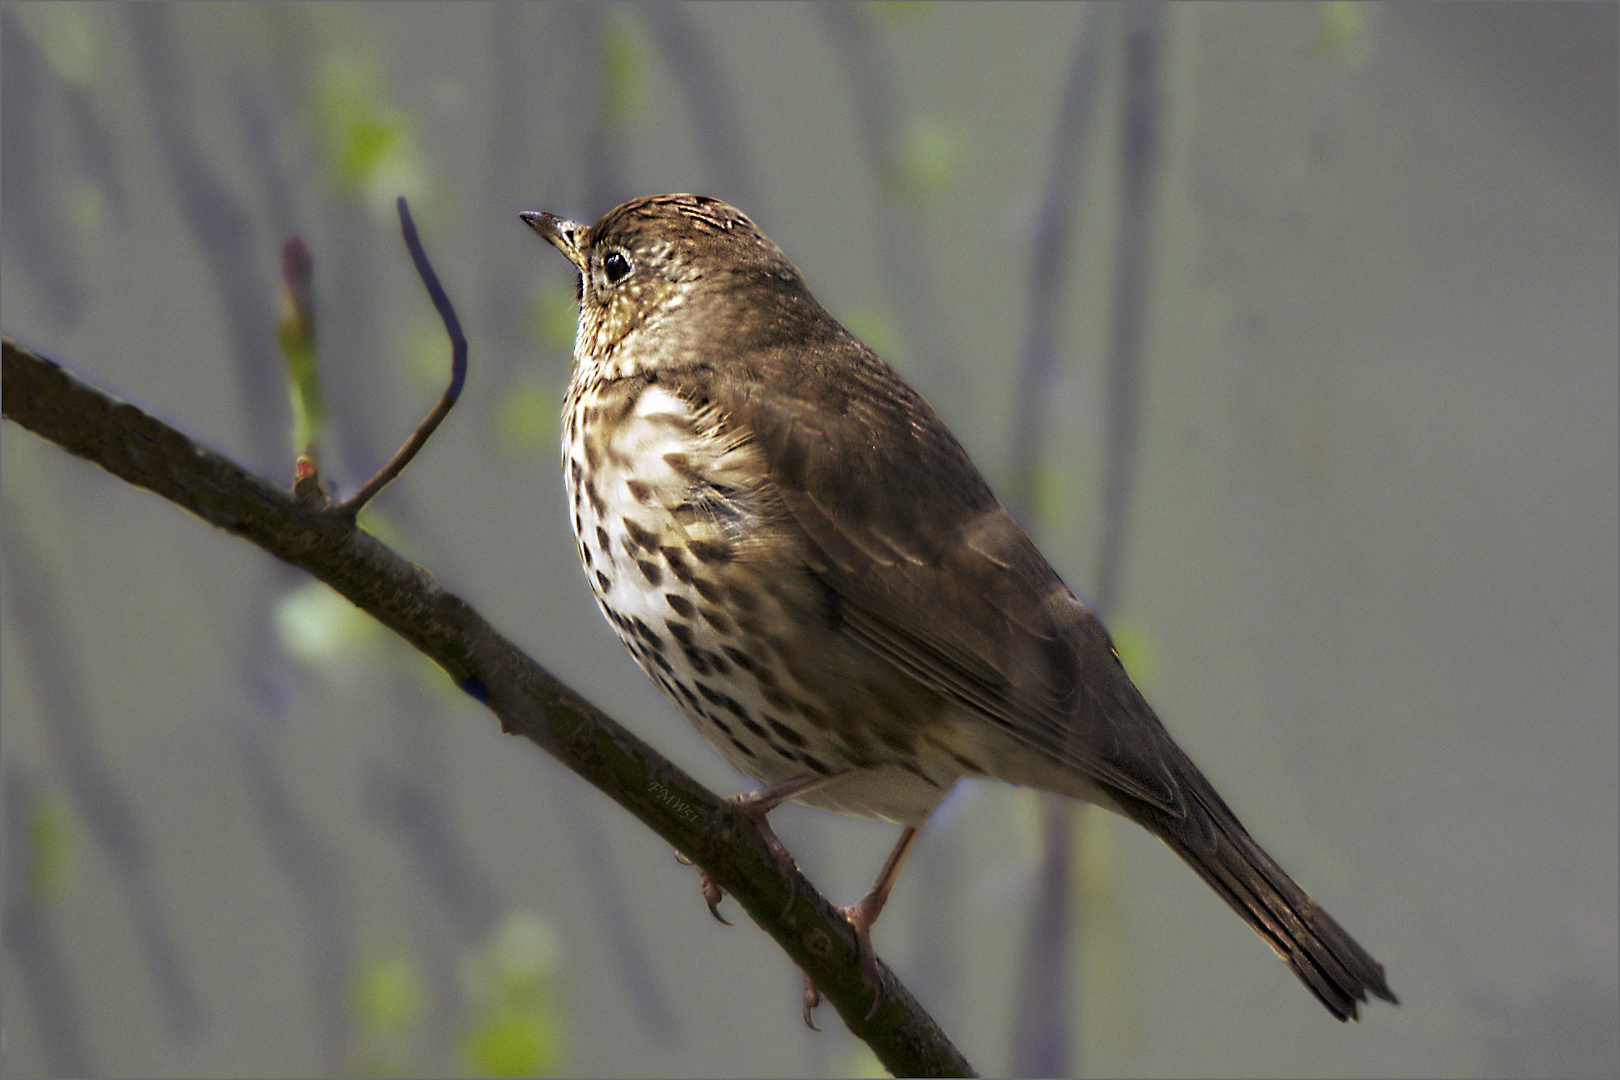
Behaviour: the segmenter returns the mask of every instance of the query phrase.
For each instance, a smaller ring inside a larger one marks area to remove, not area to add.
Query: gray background
[[[1081,815],[1073,1030],[1082,1071],[1153,1074],[1613,1074],[1620,1012],[1617,482],[1620,334],[1617,330],[1616,9],[1612,6],[1350,7],[1172,6],[1165,20],[1163,146],[1150,279],[1140,450],[1115,628],[1138,649],[1137,677],[1173,732],[1271,852],[1385,964],[1402,1004],[1338,1026],[1209,890],[1143,831],[1092,809]],[[882,97],[812,6],[680,8],[712,67],[670,48],[669,19],[634,7],[196,6],[133,15],[118,7],[5,7],[4,331],[274,478],[292,473],[272,341],[280,243],[295,231],[314,252],[323,362],[335,411],[322,471],[351,491],[430,406],[445,354],[386,203],[403,189],[473,344],[466,399],[381,507],[390,539],[566,680],[721,793],[746,786],[645,685],[596,612],[574,561],[552,442],[568,354],[530,313],[567,297],[566,265],[516,220],[528,208],[592,219],[624,196],[697,189],[740,202],[797,262],[824,303],[877,344],[940,408],[996,487],[1006,483],[1014,378],[1028,315],[1032,230],[1083,13],[1070,5],[953,5],[853,13],[891,96],[873,135],[860,119]],[[839,1074],[873,1067],[828,1010],[819,1036],[799,1023],[796,971],[752,924],[720,928],[665,845],[378,633],[293,655],[274,618],[304,583],[268,558],[6,424],[3,694],[7,835],[4,1073],[301,1074],[344,1071],[374,1052],[410,1072],[462,1071],[454,1043],[473,1001],[462,971],[515,914],[550,929],[564,1072],[586,1075]],[[983,784],[958,792],[931,826],[876,933],[877,946],[982,1072],[1005,1072],[1038,835],[1029,794]],[[1108,46],[1080,171],[1036,528],[1050,560],[1083,593],[1095,570],[1117,180],[1118,48]],[[371,72],[365,99],[410,139],[408,161],[370,196],[339,190],[309,100],[356,69]],[[835,901],[854,900],[876,872],[895,829],[789,807],[775,821],[809,875]],[[420,1031],[369,1035],[348,1010],[354,972],[403,963],[423,989]],[[20,818],[43,805],[66,825],[61,871],[48,890],[29,892]],[[50,994],[19,959],[17,914],[58,951]],[[97,838],[94,805],[144,836],[141,860]],[[502,416],[539,400],[537,439],[505,438]],[[220,231],[210,248],[185,212],[185,190]],[[711,155],[702,133],[733,118],[728,154]],[[69,686],[83,709],[65,718],[41,702]]]

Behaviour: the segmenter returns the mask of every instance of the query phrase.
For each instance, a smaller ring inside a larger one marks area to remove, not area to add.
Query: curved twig
[[[348,499],[338,504],[338,509],[352,518],[403,471],[445,418],[458,399],[465,381],[468,347],[454,308],[438,279],[422,246],[403,195],[396,200],[403,236],[415,267],[443,323],[452,347],[452,375],[449,385],[428,415],[418,426],[389,462]]]

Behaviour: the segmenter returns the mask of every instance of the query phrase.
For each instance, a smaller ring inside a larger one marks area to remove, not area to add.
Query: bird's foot
[[[883,985],[870,935],[870,928],[883,906],[881,902],[874,903],[874,897],[869,895],[857,904],[837,907],[856,931],[858,961],[863,984],[873,995],[872,1002],[864,1017],[870,1020],[884,1001]],[[817,1032],[821,1030],[814,1020],[814,1012],[821,1002],[821,995],[810,976],[803,975],[803,1014],[806,1025]]]
[[[767,819],[768,814],[784,803],[839,779],[842,773],[829,776],[810,774],[734,796],[727,801],[737,810],[755,824],[777,864],[779,870],[789,885],[788,899],[782,910],[783,917],[789,912],[796,901],[796,881],[798,870],[796,861],[774,832]]]
[[[789,883],[789,896],[781,914],[786,915],[796,900],[797,863],[769,825],[768,814],[783,803],[835,780],[838,776],[809,775],[734,796],[726,801],[753,823],[760,833],[775,861],[779,871]],[[710,913],[723,925],[734,925],[717,910],[725,893],[702,867],[698,867],[701,891]],[[682,853],[676,852],[676,859],[686,865],[696,865]]]

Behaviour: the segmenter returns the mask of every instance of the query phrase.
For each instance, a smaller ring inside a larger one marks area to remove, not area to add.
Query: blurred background
[[[935,816],[874,935],[878,949],[983,1073],[1613,1075],[1620,1066],[1620,561],[1616,9],[1615,5],[638,5],[4,5],[3,10],[3,331],[280,483],[293,475],[281,250],[297,237],[313,257],[314,342],[327,414],[315,438],[322,476],[348,494],[391,454],[443,388],[449,350],[399,239],[392,200],[404,193],[472,345],[468,390],[450,420],[364,521],[573,686],[723,795],[748,787],[657,696],[602,622],[575,561],[556,458],[573,323],[570,268],[516,218],[531,208],[591,221],[625,197],[696,190],[740,204],[796,261],[819,298],[927,394],[1076,590],[1101,599],[1132,670],[1170,729],[1276,858],[1383,963],[1403,1004],[1339,1026],[1197,877],[1141,829],[1093,809],[1061,814],[1005,784],[962,785]],[[732,930],[708,917],[692,870],[605,797],[499,725],[405,646],[297,572],[6,423],[3,434],[4,1074],[217,1075],[347,1074],[862,1075],[877,1065],[828,1010],[806,1031],[792,964],[728,901]],[[898,830],[788,806],[772,820],[810,877],[836,903],[860,897]]]

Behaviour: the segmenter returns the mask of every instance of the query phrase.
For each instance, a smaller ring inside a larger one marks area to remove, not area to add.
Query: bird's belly
[[[758,508],[718,470],[700,467],[713,456],[694,443],[691,428],[652,410],[667,402],[638,401],[607,434],[585,420],[596,413],[574,411],[565,431],[564,467],[581,561],[601,610],[637,663],[694,727],[734,768],[768,785],[808,775],[847,774],[798,800],[838,812],[919,824],[964,770],[917,752],[917,736],[941,710],[935,695],[850,642],[829,617],[828,600],[778,521]]]

